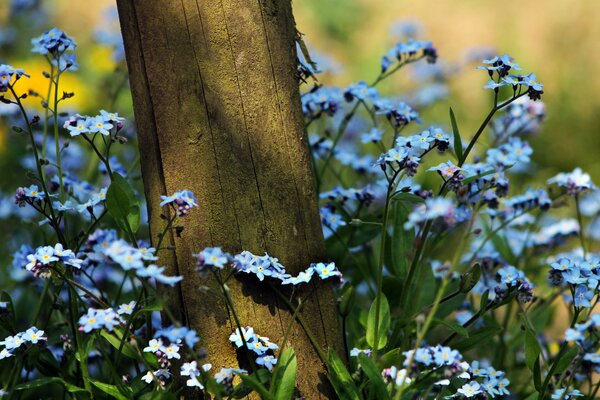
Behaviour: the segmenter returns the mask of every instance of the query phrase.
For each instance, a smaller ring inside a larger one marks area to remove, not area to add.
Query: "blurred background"
[[[441,74],[448,91],[444,97],[420,113],[426,124],[437,123],[448,126],[448,106],[454,109],[464,137],[470,137],[489,109],[491,92],[481,88],[488,80],[487,73],[474,69],[483,54],[511,54],[526,72],[534,72],[544,85],[547,119],[538,133],[528,139],[534,148],[534,169],[520,181],[532,185],[531,178],[541,181],[561,171],[569,171],[579,165],[600,184],[600,163],[596,161],[600,150],[600,59],[598,38],[600,34],[600,1],[531,0],[527,1],[507,0],[500,3],[480,0],[420,0],[297,0],[293,3],[298,30],[303,33],[311,54],[325,72],[318,77],[321,84],[344,87],[359,80],[372,81],[379,74],[381,56],[408,33],[418,39],[432,41],[439,54],[438,67],[429,74],[436,80],[436,74]],[[30,40],[54,25],[62,29],[78,41],[77,55],[80,66],[79,71],[63,75],[64,90],[77,93],[66,105],[74,112],[94,115],[102,108],[118,112],[132,120],[131,103],[114,0],[77,1],[73,0],[0,0],[0,61],[26,70],[32,76],[28,83],[33,90],[43,91],[47,81],[41,75],[45,64],[44,58],[30,53]],[[10,214],[13,191],[20,185],[25,169],[20,159],[26,148],[26,140],[10,130],[10,123],[0,123],[0,192],[0,218]],[[415,90],[423,83],[418,71],[408,68],[388,79],[378,89],[385,95],[396,96]],[[41,111],[38,98],[29,98],[28,105]],[[13,225],[8,224],[4,232],[10,238]],[[2,106],[0,113],[9,112]]]
[[[481,89],[487,80],[485,73],[474,70],[475,63],[464,64],[473,50],[484,48],[510,54],[528,72],[534,72],[545,85],[544,101],[547,107],[547,122],[538,135],[530,140],[535,150],[533,159],[541,170],[537,176],[544,179],[559,170],[570,170],[578,165],[596,177],[600,175],[600,163],[595,161],[600,150],[600,59],[598,38],[600,34],[600,1],[531,0],[527,1],[509,0],[498,2],[475,0],[420,0],[296,0],[293,5],[298,28],[317,60],[324,59],[330,72],[321,78],[321,83],[343,86],[362,79],[369,81],[378,75],[381,56],[399,40],[398,22],[408,22],[416,28],[418,39],[432,41],[439,52],[441,65],[458,70],[449,82],[450,91],[447,99],[438,103],[422,117],[427,122],[446,122],[448,105],[454,108],[464,135],[477,127],[489,106],[489,92]],[[119,34],[114,0],[75,1],[71,0],[0,0],[0,61],[22,67],[32,75],[33,87],[46,85],[40,74],[43,61],[29,53],[29,40],[47,28],[59,26],[79,42],[78,58],[82,67],[79,72],[70,75],[67,84],[77,94],[70,104],[80,112],[92,111],[106,106],[107,99],[98,95],[97,88],[120,64],[120,58],[112,56],[113,49],[106,45],[110,34]],[[405,71],[385,82],[379,89],[385,94],[395,94],[411,88],[415,78]],[[130,110],[129,93],[123,93],[115,104],[122,113]],[[0,153],[3,159],[7,156],[9,134],[0,131]]]
[[[526,72],[534,72],[545,86],[543,99],[547,110],[547,119],[541,130],[530,142],[534,150],[533,159],[539,169],[536,176],[543,180],[560,170],[571,170],[577,165],[588,171],[597,182],[600,178],[600,95],[600,42],[600,2],[589,1],[537,0],[524,1],[510,0],[499,2],[475,0],[423,0],[419,1],[397,0],[296,0],[294,6],[298,29],[303,32],[309,47],[334,59],[340,66],[339,74],[327,77],[334,83],[343,86],[361,79],[371,81],[379,72],[380,57],[398,40],[398,21],[412,21],[420,28],[419,39],[432,41],[439,54],[439,62],[452,66],[462,65],[474,49],[492,49],[498,54],[509,53]],[[486,73],[473,69],[476,64],[470,63],[449,81],[450,92],[447,100],[441,101],[422,117],[426,122],[447,121],[448,107],[452,106],[457,116],[463,136],[476,130],[488,109],[490,92],[481,88],[487,81]],[[383,84],[381,92],[390,93],[411,87],[411,76],[404,71]]]

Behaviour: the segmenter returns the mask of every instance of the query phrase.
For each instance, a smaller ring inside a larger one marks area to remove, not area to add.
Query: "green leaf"
[[[380,367],[387,368],[393,365],[399,364],[403,362],[405,358],[402,349],[398,348],[391,350],[383,355],[381,357],[379,361]]]
[[[346,368],[343,362],[332,348],[329,348],[328,359],[328,367],[330,380],[340,400],[360,400],[359,390],[358,389],[350,374]]]
[[[61,378],[57,377],[44,377],[46,378],[41,378],[14,386],[11,391],[27,390],[34,389],[45,386],[49,384],[55,383],[63,385],[66,389],[68,391],[72,393],[83,392],[87,392],[85,389],[68,383]]]
[[[479,310],[481,311],[485,310],[489,302],[489,289],[482,294],[480,299]]]
[[[274,394],[277,400],[289,400],[293,397],[296,382],[297,364],[296,356],[292,348],[287,347],[280,355],[277,362],[277,366],[273,374],[274,384],[271,390]]]
[[[137,232],[140,222],[140,204],[133,190],[125,178],[114,172],[112,182],[108,189],[106,196],[106,208],[122,230],[133,233]]]
[[[524,399],[526,400],[538,400],[538,394],[539,393],[535,392],[531,394]]]
[[[463,151],[462,142],[457,122],[452,108],[449,108],[449,114],[451,122],[453,132],[454,136],[454,150],[457,157],[459,163],[463,163]]]
[[[534,370],[534,366],[541,352],[541,348],[535,335],[530,329],[525,329],[525,352],[526,364],[528,368],[532,371]]]
[[[438,318],[434,318],[432,322],[434,323],[432,324],[439,324],[443,325],[448,328],[460,335],[464,337],[469,337],[469,334],[467,330],[461,325],[451,322]]]
[[[425,201],[426,200],[419,196],[409,192],[405,192],[399,191],[392,196],[392,200],[395,201],[403,201],[417,203],[424,203]]]
[[[140,313],[151,312],[158,311],[162,311],[164,306],[162,301],[158,298],[154,298],[146,305],[137,312]]]
[[[260,395],[263,400],[277,400],[273,395],[272,396],[263,384],[258,381],[254,376],[241,374],[239,376],[242,380],[246,384],[251,387]]]
[[[359,362],[364,372],[368,379],[368,385],[370,389],[372,397],[376,399],[385,399],[387,395],[386,383],[384,381],[382,377],[381,372],[370,357],[363,353],[360,353],[358,357]]]
[[[538,356],[535,361],[533,367],[533,376],[534,386],[538,392],[539,392],[542,386],[541,376],[541,372],[539,356]]]
[[[481,267],[479,264],[475,264],[471,269],[471,270],[464,274],[462,278],[461,285],[461,292],[466,293],[470,292],[473,288],[479,281],[481,276]]]
[[[0,321],[5,328],[10,332],[13,332],[16,320],[16,316],[14,308],[14,304],[8,292],[2,291],[0,294],[0,302],[8,302],[8,308],[9,314],[8,318],[0,317]]]
[[[104,338],[118,351],[121,345],[121,338],[123,334],[120,330],[115,330],[115,334],[112,334],[107,331],[103,330],[100,335]],[[136,351],[134,347],[126,340],[122,348],[122,354],[130,358],[135,359],[139,359],[139,355]]]
[[[367,322],[366,340],[370,347],[375,351],[385,347],[387,343],[387,336],[391,321],[389,305],[385,296],[382,292],[380,295],[380,307],[377,333],[378,339],[377,348],[375,348],[376,315],[377,313],[377,297],[373,302],[369,311]]]
[[[404,223],[408,220],[408,216],[410,212],[409,207],[401,201],[393,204],[392,208],[393,212],[392,216],[393,234],[386,242],[386,252],[388,257],[386,263],[398,278],[405,278],[408,272],[410,260],[412,259],[413,248],[415,241],[415,230],[404,230]]]
[[[580,349],[577,345],[572,346],[560,359],[555,361],[556,365],[554,370],[554,374],[558,374],[562,372],[567,369],[573,360],[577,355]]]
[[[91,383],[103,392],[109,395],[118,400],[128,400],[132,398],[131,396],[127,396],[121,393],[121,392],[116,386],[108,384],[93,380],[90,380]]]
[[[482,343],[487,342],[499,332],[503,328],[493,327],[487,327],[470,333],[468,338],[458,342],[453,346],[453,348],[462,352],[473,348]]]

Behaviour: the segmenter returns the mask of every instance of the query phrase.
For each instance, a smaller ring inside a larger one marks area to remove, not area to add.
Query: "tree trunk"
[[[172,231],[168,239],[176,248],[172,255],[161,259],[173,273],[183,275],[184,279],[172,298],[183,322],[198,330],[213,368],[238,367],[236,353],[227,338],[236,327],[223,300],[201,289],[204,285],[215,288],[215,282],[197,276],[193,254],[208,246],[220,246],[230,252],[248,250],[256,254],[266,252],[279,259],[293,275],[306,268],[312,262],[323,261],[325,252],[296,78],[295,26],[289,0],[117,0],[128,65],[140,147],[142,172],[149,211],[150,227],[154,240],[165,224],[160,218],[160,195],[188,188],[197,195],[200,206],[182,220],[185,229],[181,238],[175,238]],[[325,374],[325,368],[302,328],[292,320],[292,314],[264,282],[236,276],[229,284],[241,324],[253,326],[256,332],[280,344],[289,326],[293,325],[289,341],[298,356],[298,389],[305,398],[333,398]],[[341,334],[331,287],[324,283],[309,296],[301,312],[322,350],[332,347],[341,350]]]

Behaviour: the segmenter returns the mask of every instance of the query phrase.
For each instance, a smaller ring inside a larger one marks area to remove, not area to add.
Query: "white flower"
[[[172,344],[167,347],[161,347],[160,350],[164,353],[165,353],[168,359],[177,358],[175,359],[180,359],[179,348],[180,347],[174,344]]]
[[[141,379],[147,383],[149,383],[148,384],[152,382],[154,378],[154,374],[150,371],[148,371]]]
[[[154,353],[161,349],[161,348],[163,344],[161,340],[159,339],[152,339],[151,341],[150,339],[148,346],[143,349],[144,352],[150,352]]]

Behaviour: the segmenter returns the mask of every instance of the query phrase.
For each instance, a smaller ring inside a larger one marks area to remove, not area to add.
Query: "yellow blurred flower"
[[[92,104],[92,94],[89,88],[85,84],[77,75],[78,72],[71,72],[67,71],[61,75],[59,83],[59,97],[62,96],[62,92],[74,92],[75,96],[61,103],[60,108],[63,110],[73,109],[78,110],[84,110]],[[23,78],[16,86],[17,92],[20,93],[26,92],[30,89],[35,91],[44,97],[47,95],[49,80],[42,75],[44,71],[49,71],[49,66],[44,60],[28,60],[24,61],[16,61],[12,64],[23,69],[31,78]],[[22,102],[29,108],[42,111],[41,98],[30,96]]]

